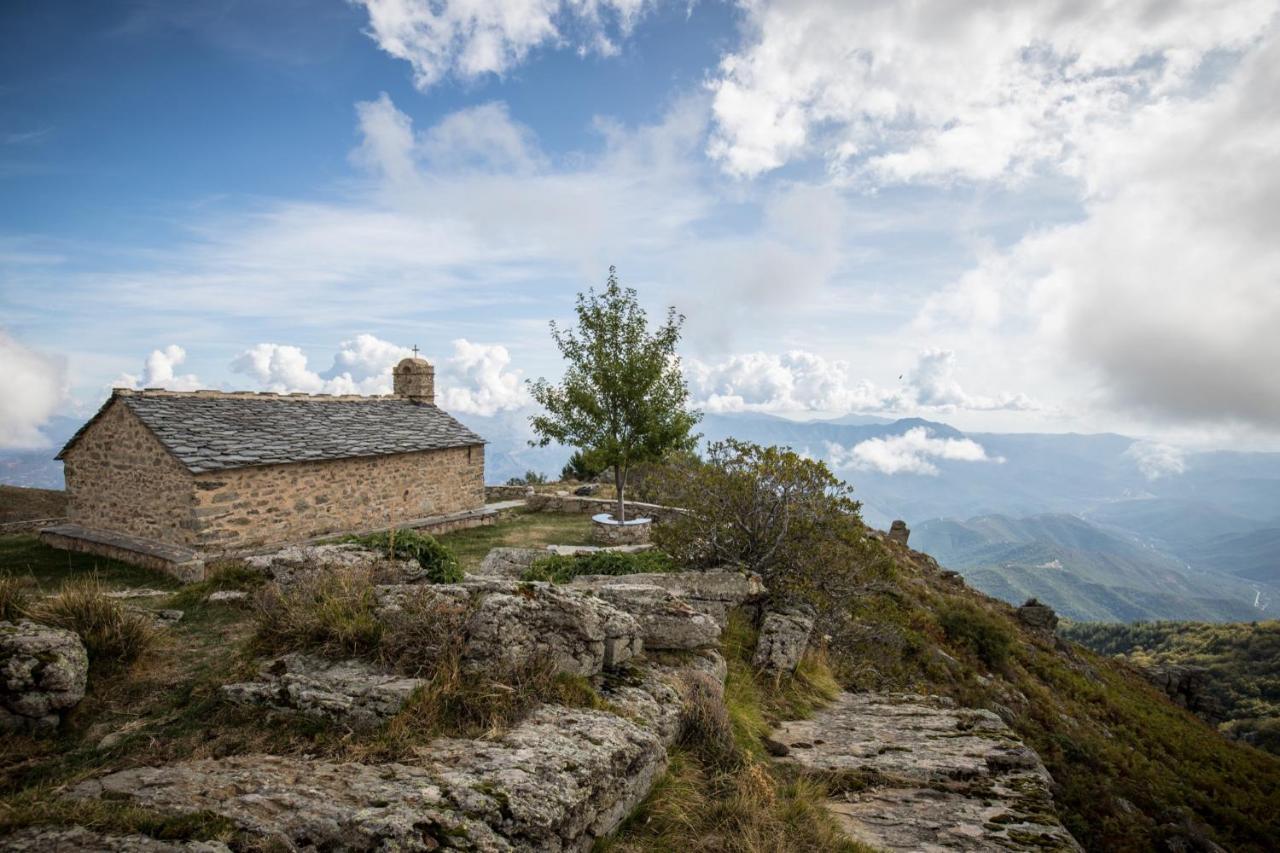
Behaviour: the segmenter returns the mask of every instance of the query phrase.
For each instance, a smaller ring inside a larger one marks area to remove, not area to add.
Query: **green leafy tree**
[[[798,594],[818,602],[855,578],[842,568],[865,563],[867,548],[859,515],[860,504],[851,497],[851,488],[834,476],[823,462],[801,456],[786,448],[763,446],[733,439],[709,445],[705,461],[671,463],[656,476],[651,490],[658,501],[688,510],[654,530],[655,543],[682,564],[707,568],[728,565],[759,573],[771,591],[784,595]]]
[[[565,465],[562,469],[560,477],[563,481],[572,480],[584,483],[593,480],[606,470],[608,466],[600,463],[595,454],[589,450],[578,449],[574,451]]]
[[[625,492],[627,472],[633,464],[660,458],[669,451],[694,447],[696,436],[691,432],[701,414],[687,409],[688,393],[676,350],[684,317],[669,307],[665,322],[650,333],[646,314],[639,305],[635,289],[620,287],[614,267],[610,267],[608,282],[600,293],[593,288],[577,297],[576,308],[578,319],[576,331],[551,324],[551,334],[567,365],[562,381],[555,385],[542,378],[530,383],[530,393],[546,412],[531,418],[537,447],[557,443],[592,449],[593,459],[613,470],[618,503],[615,518],[625,521]]]

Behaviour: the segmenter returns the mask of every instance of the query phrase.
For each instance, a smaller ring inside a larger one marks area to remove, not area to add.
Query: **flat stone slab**
[[[179,842],[158,840],[147,836],[135,835],[105,834],[79,826],[69,827],[34,827],[22,830],[0,839],[0,846],[12,853],[108,853],[230,853],[230,849],[221,842],[199,841]]]
[[[396,714],[415,691],[427,681],[380,670],[371,664],[360,660],[332,661],[294,652],[260,665],[258,680],[224,685],[221,690],[223,696],[234,703],[272,708],[339,723],[356,729],[373,727]]]
[[[92,529],[73,524],[62,524],[44,528],[40,532],[41,541],[54,548],[103,556],[167,573],[184,582],[201,581],[205,575],[202,555],[192,549],[117,532]]]
[[[1078,851],[1080,847],[1056,817],[1050,790],[1051,779],[1040,760],[993,712],[958,707],[948,698],[902,694],[845,694],[808,720],[783,722],[772,736],[786,754],[778,759],[825,776],[834,794],[827,806],[847,835],[857,841],[885,850],[936,851],[1034,850]]]
[[[745,603],[761,599],[766,591],[758,575],[729,570],[715,570],[703,572],[693,571],[669,573],[644,573],[625,575],[584,575],[576,577],[567,587],[597,591],[605,587],[623,585],[646,585],[659,586],[678,596],[695,609],[711,617],[723,631],[730,610]]]

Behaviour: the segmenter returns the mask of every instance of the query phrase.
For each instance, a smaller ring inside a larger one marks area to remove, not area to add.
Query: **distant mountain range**
[[[764,414],[707,414],[699,428],[707,442],[729,437],[784,446],[833,462],[838,474],[853,484],[867,522],[883,528],[898,517],[914,528],[911,543],[966,575],[973,586],[1015,603],[1035,595],[1073,619],[1121,621],[1140,619],[1245,620],[1273,615],[1280,591],[1280,453],[1207,452],[1182,454],[1165,470],[1152,471],[1138,452],[1143,443],[1121,435],[963,433],[947,424],[914,418],[893,420],[857,415],[801,422]],[[496,484],[531,469],[556,477],[570,450],[529,446],[528,412],[508,412],[489,417],[462,416],[467,425],[488,438],[487,479]],[[0,483],[61,489],[61,465],[51,457],[80,424],[73,418],[57,418],[47,429],[55,447],[44,450],[0,453]]]

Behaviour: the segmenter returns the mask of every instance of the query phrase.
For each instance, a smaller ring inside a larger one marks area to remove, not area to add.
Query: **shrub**
[[[507,480],[506,485],[513,486],[538,485],[542,485],[548,482],[547,476],[532,469],[528,469],[523,476],[512,477]]]
[[[848,577],[834,568],[856,565],[867,548],[858,514],[860,505],[850,497],[851,489],[835,477],[822,462],[805,458],[785,448],[761,446],[732,439],[710,445],[705,463],[672,464],[653,479],[652,492],[656,501],[688,510],[654,528],[654,542],[683,565],[710,567],[729,565],[761,574],[772,593],[809,595],[823,590],[832,596]]]
[[[561,471],[560,478],[566,481],[571,480],[581,482],[586,482],[596,479],[605,471],[607,466],[593,453],[579,449],[574,451]]]
[[[429,581],[433,583],[458,583],[465,576],[454,552],[430,535],[409,529],[400,529],[380,532],[358,537],[348,537],[346,541],[354,542],[386,553],[390,559],[416,560],[425,571]]]
[[[952,646],[967,648],[993,669],[1002,668],[1007,661],[1013,645],[1013,635],[1009,628],[1000,622],[998,618],[972,603],[965,601],[953,600],[943,604],[938,610],[938,622]]]
[[[57,595],[36,604],[29,611],[35,621],[73,631],[80,637],[85,646],[91,666],[99,668],[109,668],[130,663],[139,657],[156,642],[157,632],[151,620],[144,614],[125,609],[118,601],[106,596],[106,590],[95,575],[65,583]]]
[[[0,577],[0,621],[7,621],[14,622],[25,617],[31,603],[26,583],[16,576],[6,575]]]
[[[549,581],[557,583],[566,583],[581,575],[606,575],[615,576],[645,573],[663,573],[677,571],[678,567],[667,554],[654,550],[634,552],[600,551],[574,555],[550,555],[534,561],[520,579],[527,581]]]
[[[367,570],[340,569],[307,574],[285,588],[273,584],[263,588],[255,602],[257,624],[252,643],[263,654],[303,650],[313,651],[329,657],[377,656],[383,627],[376,614],[377,601],[371,576]]]

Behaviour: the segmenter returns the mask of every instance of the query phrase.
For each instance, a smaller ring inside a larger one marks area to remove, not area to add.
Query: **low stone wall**
[[[534,495],[534,490],[532,486],[504,485],[485,485],[484,490],[484,497],[486,502],[491,502],[526,499]]]
[[[587,514],[593,515],[601,513],[613,514],[616,510],[617,502],[610,499],[582,497],[570,495],[555,495],[537,494],[527,498],[527,506],[535,511]],[[625,501],[627,518],[648,517],[659,523],[670,520],[685,511],[678,508],[646,503]]]

